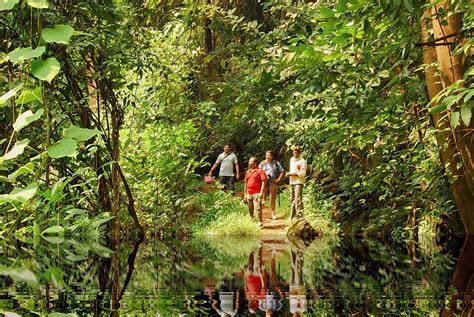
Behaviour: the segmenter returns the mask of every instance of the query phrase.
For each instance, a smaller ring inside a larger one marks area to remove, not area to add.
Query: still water
[[[283,236],[270,236],[252,239],[205,237],[183,242],[172,239],[161,241],[147,241],[140,243],[123,243],[120,247],[118,274],[120,278],[116,284],[106,277],[114,275],[110,259],[92,253],[86,258],[67,259],[72,251],[58,245],[36,246],[34,253],[20,246],[1,247],[2,256],[17,256],[15,260],[29,268],[35,277],[15,279],[15,275],[1,276],[0,311],[7,316],[51,315],[56,316],[248,316],[451,316],[473,316],[472,299],[474,279],[474,244],[472,238],[449,248],[427,241],[418,244],[388,243],[367,239],[320,238],[313,241],[289,241]]]

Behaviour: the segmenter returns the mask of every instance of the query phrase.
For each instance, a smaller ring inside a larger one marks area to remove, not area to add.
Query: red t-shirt
[[[263,170],[256,168],[258,169],[250,169],[246,172],[245,179],[247,191],[247,193],[251,195],[260,193],[261,189],[261,186],[262,182],[267,180],[266,174]]]

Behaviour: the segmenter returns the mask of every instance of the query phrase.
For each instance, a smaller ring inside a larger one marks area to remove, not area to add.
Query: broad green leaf
[[[9,59],[13,62],[11,63],[17,64],[23,61],[34,58],[40,57],[45,51],[45,46],[41,46],[34,49],[30,46],[31,47],[22,48],[18,48],[8,54]]]
[[[10,194],[6,194],[0,195],[0,205],[1,203],[10,202],[17,202],[24,203],[30,199],[34,196],[38,188],[38,184],[36,182],[29,184],[27,187],[23,188],[17,188],[13,190]]]
[[[20,0],[0,0],[0,11],[11,10],[19,1]]]
[[[434,107],[430,108],[429,113],[431,114],[435,114],[445,111],[447,109],[447,105],[443,103],[440,104]]]
[[[5,275],[10,276],[13,280],[18,281],[23,281],[29,283],[37,283],[37,280],[35,274],[31,271],[27,269],[22,267],[16,268],[1,267],[0,270],[0,275]]]
[[[74,30],[70,25],[57,25],[53,27],[55,28],[46,28],[42,30],[42,34],[41,35],[44,40],[49,43],[53,42],[57,43],[68,44],[70,38],[73,34]]]
[[[76,151],[77,146],[77,142],[75,140],[71,139],[63,139],[56,144],[50,147],[49,147],[47,151],[49,156],[52,158],[60,158],[68,156],[74,156]]]
[[[33,62],[31,66],[31,73],[38,79],[50,82],[58,73],[60,69],[60,65],[56,58],[49,58],[45,60],[38,59]]]
[[[472,109],[471,105],[465,105],[461,107],[461,116],[462,120],[466,126],[469,126],[471,120],[472,114]]]
[[[320,14],[325,18],[330,18],[334,17],[334,11],[326,7],[322,7],[320,10]]]
[[[456,111],[451,113],[451,117],[450,122],[452,129],[455,129],[459,123],[460,116],[460,112]]]
[[[78,141],[85,141],[95,136],[101,134],[99,133],[101,132],[96,129],[90,129],[82,128],[73,125],[64,131],[64,137],[66,138],[70,138],[74,139]]]
[[[0,97],[0,105],[4,105],[8,100],[9,99],[12,97],[22,88],[23,84],[20,84],[6,93]]]
[[[63,235],[65,230],[64,229],[62,226],[60,226],[54,225],[56,226],[52,226],[44,230],[41,234],[44,235],[52,234],[53,235]]]
[[[15,158],[20,155],[24,152],[24,150],[28,144],[29,140],[28,139],[24,139],[20,141],[18,141],[16,142],[12,149],[3,156],[3,159],[6,160],[10,160]]]
[[[26,90],[21,93],[18,97],[16,101],[20,104],[24,104],[29,103],[34,101],[38,101],[42,103],[41,91],[41,87],[38,87],[33,90]]]
[[[11,181],[15,180],[18,177],[25,174],[34,174],[34,164],[31,162],[30,162],[25,165],[22,166],[18,169],[12,173],[8,175],[8,179]]]
[[[75,313],[65,313],[53,312],[48,314],[48,317],[76,317],[79,316]]]
[[[33,114],[31,110],[29,110],[19,115],[17,119],[13,125],[14,131],[18,132],[25,127],[31,123],[39,119],[42,115],[44,111],[43,109],[39,109],[36,113]]]
[[[27,0],[25,1],[29,4],[28,5],[34,8],[43,9],[49,8],[47,0]]]

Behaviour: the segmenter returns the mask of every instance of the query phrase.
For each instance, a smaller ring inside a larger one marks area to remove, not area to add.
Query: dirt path
[[[282,216],[277,214],[278,218],[275,220],[271,219],[271,209],[267,206],[263,205],[263,222],[262,235],[286,235],[286,222],[284,218],[282,218]],[[269,204],[268,201],[267,204]]]

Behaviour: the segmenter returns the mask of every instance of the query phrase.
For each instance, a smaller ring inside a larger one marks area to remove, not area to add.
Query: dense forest
[[[208,173],[226,142],[232,144],[242,172],[246,170],[249,157],[265,158],[265,150],[273,150],[276,157],[287,169],[292,145],[300,145],[309,167],[304,195],[305,216],[318,231],[417,242],[421,231],[445,240],[457,235],[474,234],[474,95],[472,57],[474,18],[472,0],[415,0],[193,0],[107,0],[101,1],[57,0],[0,0],[0,236],[5,240],[50,258],[45,242],[63,247],[55,256],[76,264],[91,253],[111,260],[111,280],[118,279],[119,241],[134,241],[144,237],[160,239],[167,235],[182,237],[213,230],[222,235],[258,235],[252,220],[241,216],[246,208],[239,198],[222,192],[203,190],[203,175]],[[0,273],[22,279],[33,279],[27,257],[20,261],[3,245]],[[36,276],[55,283],[59,279],[53,265]]]

